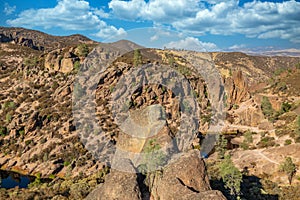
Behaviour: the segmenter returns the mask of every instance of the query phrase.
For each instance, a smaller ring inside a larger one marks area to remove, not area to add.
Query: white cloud
[[[198,0],[151,0],[147,3],[143,0],[135,0],[127,1],[117,0],[113,0],[109,3],[109,7],[116,16],[124,19],[133,20],[139,19],[164,22],[172,22],[176,18],[190,17],[193,13],[195,14],[197,10],[198,4]]]
[[[156,41],[160,39],[162,37],[167,37],[171,36],[171,33],[167,31],[165,31],[161,29],[157,28],[157,32],[150,38],[150,41]]]
[[[117,37],[115,36],[119,37],[126,36],[127,33],[126,32],[123,28],[120,28],[118,29],[113,26],[109,26],[104,22],[102,22],[100,26],[100,31],[97,33],[93,35],[101,38],[104,38]]]
[[[6,15],[10,15],[15,12],[16,8],[16,6],[11,6],[7,3],[5,3],[4,6],[4,10],[3,10],[5,14]]]
[[[109,13],[106,13],[103,9],[99,9],[95,8],[94,10],[93,8],[93,12],[98,16],[101,18],[109,18],[110,17]]]
[[[196,51],[202,52],[211,51],[218,51],[219,49],[216,44],[207,42],[203,42],[201,41],[197,38],[191,37],[187,37],[187,38],[177,41],[173,41],[169,43],[164,45],[167,48],[174,49],[182,49]]]
[[[233,51],[238,51],[245,50],[246,46],[245,44],[240,44],[238,45],[237,43],[236,45],[230,46],[228,49],[228,50]]]
[[[114,15],[123,19],[132,20],[149,20],[159,24],[170,24],[174,28],[178,30],[200,35],[207,33],[224,35],[243,34],[248,37],[267,38],[280,38],[289,40],[293,42],[300,42],[300,33],[299,29],[300,15],[300,2],[292,0],[282,2],[254,1],[246,3],[240,6],[238,0],[151,0],[147,1],[141,0],[133,0],[127,1],[117,0],[113,0],[109,3],[109,7]]]
[[[113,0],[108,4],[109,6],[109,8],[113,10],[113,14],[116,14],[114,15],[123,19],[134,20],[140,17],[142,17],[142,13],[141,12],[142,8],[146,6],[146,2],[145,4],[144,0],[135,0],[127,1]]]
[[[17,19],[7,20],[7,24],[14,26],[18,26],[30,28],[37,27],[42,27],[46,29],[57,27],[61,28],[65,30],[97,30],[101,29],[97,35],[102,37],[110,33],[112,34],[115,33],[125,32],[123,28],[117,29],[116,27],[107,25],[100,17],[104,18],[108,16],[100,10],[90,7],[89,2],[82,0],[59,0],[57,5],[53,8],[34,9],[26,10],[20,13]]]

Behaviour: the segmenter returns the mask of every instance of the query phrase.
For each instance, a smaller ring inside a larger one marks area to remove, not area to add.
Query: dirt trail
[[[260,156],[266,160],[275,164],[279,165],[280,163],[277,162],[271,159],[264,154],[260,151],[258,150],[254,150],[253,153],[257,153],[255,154]]]
[[[253,132],[260,133],[260,132],[264,132],[267,130],[260,129],[257,127],[242,125],[236,125],[231,124],[227,125],[227,128],[232,129],[244,130],[245,131],[249,130]],[[270,130],[268,130],[268,132],[272,132],[276,130],[274,129]]]

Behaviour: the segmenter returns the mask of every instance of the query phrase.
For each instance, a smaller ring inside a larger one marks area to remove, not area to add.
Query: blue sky
[[[0,25],[22,27],[38,30],[55,35],[67,35],[79,33],[98,41],[110,41],[118,39],[129,39],[149,47],[177,47],[197,49],[199,45],[208,51],[223,50],[237,51],[242,50],[269,49],[300,49],[300,2],[295,0],[260,0],[187,0],[112,0],[108,1],[102,0],[37,0],[33,1],[15,0],[0,0]]]

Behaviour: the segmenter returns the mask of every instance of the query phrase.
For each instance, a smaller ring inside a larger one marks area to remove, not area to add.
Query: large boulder
[[[104,183],[100,185],[92,192],[86,197],[86,200],[140,200],[142,199],[141,194],[137,180],[137,174],[135,173],[128,173],[116,170],[112,170],[110,174],[105,178],[105,183]],[[125,171],[130,170],[128,171],[134,170],[134,168],[132,164],[131,167],[133,169],[128,169]],[[128,159],[126,162],[129,162],[126,166],[130,166],[130,162]]]
[[[143,184],[140,180],[140,174],[139,176],[135,173],[127,173],[115,170],[114,170],[106,177],[105,182],[88,195],[87,200],[138,200],[143,198],[141,197],[146,197],[146,199],[157,200],[212,200],[210,199],[219,200],[224,200],[226,199],[220,191],[211,190],[208,177],[207,175],[204,161],[200,157],[200,152],[197,150],[193,150],[182,155],[160,171],[148,172]],[[124,171],[131,171],[135,169],[130,160],[126,160],[127,164],[123,165],[132,169],[124,169]]]
[[[204,199],[210,199],[219,200],[226,199],[221,192],[217,191],[212,191],[210,186],[209,181],[206,170],[204,161],[200,157],[200,152],[196,150],[193,150],[184,154],[172,163],[166,166],[161,173],[156,173],[147,181],[152,183],[149,187],[151,191],[151,199],[156,200],[179,200]]]

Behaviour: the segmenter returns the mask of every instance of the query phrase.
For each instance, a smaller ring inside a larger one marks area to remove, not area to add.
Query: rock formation
[[[249,91],[248,84],[243,75],[242,71],[238,70],[240,71],[235,71],[232,73],[232,77],[227,77],[229,78],[225,79],[225,88],[227,92],[227,103],[228,103],[230,107],[234,105],[238,105],[241,103],[246,101],[250,99],[250,95]]]
[[[194,200],[199,199],[204,200],[208,200],[212,199],[217,200],[224,200],[226,199],[221,192],[212,190],[211,189],[203,160],[201,160],[199,151],[193,150],[181,156],[175,161],[159,171],[150,172],[144,182],[138,182],[138,175],[134,173],[129,173],[113,170],[106,178],[104,183],[99,185],[85,200],[109,200],[118,199],[139,200],[143,199],[160,200]],[[145,186],[148,191],[145,191]]]

